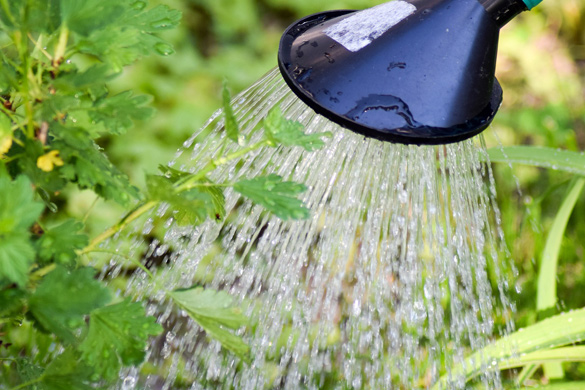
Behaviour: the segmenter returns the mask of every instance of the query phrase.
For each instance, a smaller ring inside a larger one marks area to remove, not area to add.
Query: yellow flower
[[[63,166],[64,164],[63,160],[60,158],[58,150],[53,150],[42,156],[37,159],[37,167],[45,172],[49,172],[53,170],[55,166]]]

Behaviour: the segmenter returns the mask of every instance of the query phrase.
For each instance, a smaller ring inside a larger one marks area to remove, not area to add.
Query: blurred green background
[[[252,83],[276,65],[276,54],[281,33],[293,21],[308,14],[331,9],[364,8],[376,5],[379,1],[340,0],[336,1],[289,0],[156,0],[183,11],[183,22],[179,29],[168,32],[165,38],[174,44],[176,53],[170,56],[145,58],[126,72],[111,88],[118,91],[132,89],[153,95],[157,114],[153,120],[139,124],[124,136],[99,140],[116,165],[130,175],[133,183],[143,188],[144,172],[154,172],[159,164],[167,163],[181,145],[220,105],[221,86],[225,78],[234,94]],[[585,150],[585,0],[546,0],[536,9],[517,18],[502,30],[497,75],[504,89],[504,104],[492,127],[484,133],[489,146],[506,145],[538,145],[573,150]],[[537,320],[535,295],[538,265],[548,231],[567,189],[570,175],[531,167],[496,164],[494,168],[506,240],[518,270],[517,323],[520,327]],[[583,259],[585,247],[585,199],[580,199],[571,218],[561,251],[558,293],[561,303],[557,311],[585,306],[585,276]],[[100,202],[91,211],[89,228],[94,234],[115,221],[123,211],[112,204]],[[96,197],[89,192],[78,192],[72,189],[66,194],[68,214],[81,217],[89,210]],[[567,375],[583,377],[577,365]]]

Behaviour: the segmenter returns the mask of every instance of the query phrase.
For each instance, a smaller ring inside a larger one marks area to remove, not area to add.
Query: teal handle
[[[523,0],[523,1],[526,5],[529,10],[533,9],[535,6],[539,4],[542,0]]]

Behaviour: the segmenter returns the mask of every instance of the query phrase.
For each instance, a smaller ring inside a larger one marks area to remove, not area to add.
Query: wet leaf
[[[283,115],[279,107],[276,107],[271,110],[263,121],[264,127],[265,137],[271,142],[272,146],[284,145],[285,146],[300,146],[309,151],[313,151],[322,148],[325,144],[322,138],[332,136],[329,132],[313,134],[305,134],[303,125],[295,121],[286,119]]]
[[[249,320],[242,314],[240,309],[232,306],[233,299],[230,295],[222,291],[215,291],[198,287],[190,289],[173,291],[170,295],[174,302],[182,308],[205,330],[208,335],[221,343],[223,347],[231,351],[245,361],[249,361],[249,348],[242,339],[228,329],[234,330],[246,325]]]
[[[140,303],[133,303],[129,300],[125,300],[119,303],[94,310],[90,316],[89,332],[79,348],[85,361],[95,369],[97,373],[109,379],[115,378],[122,365],[140,364],[144,359],[148,339],[150,335],[157,335],[162,331],[162,327],[156,323],[154,317],[146,317],[144,309]]]
[[[292,219],[307,219],[310,215],[310,210],[302,206],[302,201],[296,198],[297,195],[305,191],[306,187],[302,184],[289,181],[285,182],[280,176],[271,173],[271,175],[237,182],[234,186],[235,190],[255,203],[262,206],[283,220]]]
[[[229,138],[236,143],[239,142],[239,134],[240,130],[231,105],[231,98],[230,93],[227,87],[227,83],[224,82],[223,91],[222,98],[223,96],[223,110],[225,122],[225,130]]]
[[[76,340],[72,331],[85,324],[84,317],[93,310],[106,304],[111,300],[109,291],[98,281],[94,279],[96,271],[91,268],[81,268],[73,271],[69,271],[62,267],[58,267],[45,277],[31,297],[29,303],[31,314],[42,328],[55,334],[64,340],[70,342]]]
[[[38,250],[39,256],[42,260],[47,261],[53,260],[58,263],[69,263],[74,261],[77,256],[76,251],[84,248],[89,243],[88,236],[79,233],[83,228],[83,224],[75,220],[71,219],[59,225],[46,230],[40,239],[36,243]]]

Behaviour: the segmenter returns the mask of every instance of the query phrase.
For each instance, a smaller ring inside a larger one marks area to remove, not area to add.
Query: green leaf
[[[46,369],[34,364],[29,359],[19,359],[17,362],[18,371],[22,383],[34,382],[34,385],[27,386],[26,389],[49,390],[90,390],[96,388],[91,385],[91,377],[92,373],[91,369],[84,364],[72,349],[67,349],[49,363]]]
[[[285,119],[279,107],[276,107],[271,110],[263,121],[265,136],[271,143],[273,147],[281,144],[285,146],[300,146],[309,151],[313,151],[322,148],[325,144],[321,137],[331,137],[330,133],[305,134],[303,125],[295,121]]]
[[[73,271],[69,271],[62,267],[58,267],[45,277],[30,299],[29,304],[31,314],[44,329],[55,334],[64,340],[70,342],[74,341],[73,330],[85,324],[84,315],[88,314],[93,310],[106,304],[111,300],[109,291],[98,281],[94,279],[95,270],[91,268],[81,268]]]
[[[87,236],[79,233],[83,228],[83,224],[75,220],[71,219],[59,225],[46,230],[42,236],[37,242],[38,253],[40,258],[45,261],[53,260],[58,263],[69,263],[74,261],[77,257],[76,250],[82,249],[90,243]]]
[[[9,318],[14,318],[22,314],[26,298],[26,294],[23,290],[12,288],[0,290],[0,319]]]
[[[82,1],[76,0],[61,0],[61,12],[62,22],[68,29],[81,35],[89,35],[92,31],[104,29],[110,26],[126,12],[120,1],[112,0],[86,0]]]
[[[154,52],[164,56],[174,53],[172,46],[154,34],[161,31],[171,29],[178,25],[181,18],[180,12],[163,5],[150,9],[145,8],[147,2],[139,0],[132,2],[128,2],[124,4],[125,9],[107,20],[107,15],[116,8],[110,4],[106,17],[96,18],[101,22],[107,22],[107,28],[99,28],[99,23],[90,23],[88,28],[78,27],[77,31],[85,36],[76,45],[79,51],[98,57],[102,62],[110,64],[115,71],[120,71],[123,66],[128,65],[140,57]],[[103,3],[120,3],[115,0],[108,0]]]
[[[170,295],[174,302],[186,311],[205,331],[208,335],[221,343],[223,347],[231,351],[243,360],[249,362],[249,348],[242,339],[231,332],[227,329],[237,329],[247,324],[248,320],[241,312],[239,308],[232,307],[232,297],[228,294],[222,291],[215,291],[198,287],[191,289],[173,291]]]
[[[151,118],[154,113],[153,109],[145,106],[149,104],[152,100],[151,96],[145,95],[132,96],[132,91],[127,91],[114,96],[98,100],[94,105],[93,109],[88,112],[91,119],[97,122],[103,123],[110,133],[117,134],[122,134],[128,129],[132,127],[134,120],[145,120]]]
[[[585,175],[585,155],[581,153],[544,147],[528,146],[510,146],[512,147],[491,148],[487,151],[491,162],[515,163],[540,167],[563,171],[580,175]]]
[[[43,204],[33,199],[34,193],[31,182],[24,176],[19,176],[13,181],[8,177],[7,173],[0,172],[0,235],[10,233],[16,231],[27,231],[33,223],[37,220],[44,208]]]
[[[65,165],[59,169],[61,176],[66,179],[77,183],[80,188],[89,188],[104,198],[113,200],[123,205],[129,205],[132,200],[141,197],[138,189],[130,184],[128,177],[114,166],[100,150],[83,129],[74,127],[54,126],[53,130],[56,138],[52,145],[54,149],[59,150]]]
[[[504,337],[476,352],[467,358],[464,362],[453,367],[448,375],[443,376],[431,389],[435,390],[445,388],[449,382],[449,377],[455,377],[464,376],[468,381],[482,373],[484,369],[484,364],[495,364],[504,367],[519,356],[537,351],[542,351],[580,342],[585,340],[585,307],[549,318]]]
[[[212,183],[206,180],[202,181],[202,186],[193,188],[179,193],[174,186],[178,176],[170,177],[147,175],[147,187],[150,200],[161,201],[165,202],[172,206],[175,220],[181,225],[198,225],[205,221],[208,217],[213,219],[225,217],[224,199],[223,191],[218,187],[212,185],[206,186]]]
[[[95,368],[96,372],[108,379],[114,379],[122,365],[139,365],[144,359],[146,346],[149,335],[157,335],[162,331],[162,327],[156,323],[154,317],[145,317],[145,311],[140,303],[134,303],[126,300],[119,303],[94,310],[90,316],[89,332],[79,348],[85,361],[90,365]]]
[[[231,105],[231,98],[230,93],[227,87],[227,83],[224,82],[222,95],[223,99],[223,110],[225,121],[225,128],[228,138],[237,143],[240,141],[239,136],[240,130]]]
[[[35,252],[29,237],[29,233],[15,232],[0,235],[0,281],[6,279],[22,287],[28,282],[28,271],[30,266],[34,260]]]
[[[53,360],[47,367],[41,376],[41,382],[45,387],[46,390],[91,390],[95,388],[91,384],[92,369],[85,365],[73,350],[68,349]]]
[[[307,219],[310,215],[310,210],[302,206],[302,202],[295,196],[305,191],[306,187],[302,184],[291,182],[283,182],[281,177],[272,173],[270,176],[258,177],[248,180],[244,180],[240,181],[233,186],[235,190],[252,201],[262,206],[283,220],[292,219]]]
[[[42,203],[36,202],[33,198],[34,192],[30,181],[24,176],[20,176],[12,182],[4,167],[0,164],[0,281],[6,279],[21,286],[25,285],[28,279],[28,269],[34,260],[35,253],[29,238],[29,229],[40,215],[44,208]]]

